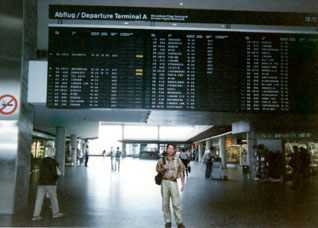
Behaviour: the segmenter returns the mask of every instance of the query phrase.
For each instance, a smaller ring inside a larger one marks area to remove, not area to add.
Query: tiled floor
[[[48,200],[44,206],[42,212],[43,220],[35,222],[31,221],[35,198],[35,185],[31,184],[30,201],[27,209],[22,213],[13,216],[5,215],[0,215],[0,226],[13,227],[87,227],[132,228],[157,228],[165,227],[161,210],[161,202],[160,187],[154,183],[156,161],[142,160],[126,158],[122,163],[121,172],[111,172],[109,157],[104,162],[102,157],[90,157],[89,167],[66,168],[66,175],[58,181],[58,195],[61,212],[65,213],[65,218],[52,219]],[[230,180],[225,181],[213,180],[205,180],[204,171],[197,163],[192,163],[192,172],[186,182],[185,191],[181,196],[185,227],[195,228],[226,227],[318,227],[318,179],[312,178],[297,189],[291,188],[290,183],[285,184],[279,183],[258,183],[242,180],[239,172],[239,168],[226,170]]]

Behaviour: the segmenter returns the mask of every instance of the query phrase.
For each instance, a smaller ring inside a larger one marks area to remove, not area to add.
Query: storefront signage
[[[291,132],[287,133],[261,133],[257,134],[257,138],[268,139],[305,139],[312,138],[313,136],[313,134],[309,132]]]
[[[251,128],[250,125],[249,121],[238,121],[240,122],[236,122],[232,123],[232,134],[235,134],[242,133],[250,131]]]

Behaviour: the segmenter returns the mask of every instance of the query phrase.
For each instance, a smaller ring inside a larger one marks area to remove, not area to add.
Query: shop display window
[[[34,158],[43,158],[44,156],[44,144],[43,140],[35,139],[33,139],[32,143],[31,152]]]
[[[228,145],[226,150],[227,152],[227,162],[230,163],[239,164],[240,162],[241,154],[242,150],[242,146],[240,145]]]
[[[308,151],[310,155],[310,165],[312,174],[318,174],[318,143],[316,142],[311,142],[293,141],[295,142],[290,141],[285,143],[285,148],[286,174],[288,174],[292,173],[292,169],[289,165],[290,160],[290,156],[289,155],[293,153],[293,146],[297,146],[299,150],[302,147],[308,150]]]

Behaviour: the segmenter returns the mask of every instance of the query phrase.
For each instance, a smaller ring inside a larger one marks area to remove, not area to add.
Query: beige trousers
[[[41,211],[43,203],[46,193],[48,193],[50,198],[52,209],[52,211],[53,215],[57,213],[59,213],[59,207],[57,198],[56,187],[57,189],[56,185],[48,186],[43,186],[39,185],[37,191],[37,193],[35,207],[33,216],[40,216]]]
[[[182,212],[179,193],[178,186],[177,182],[165,180],[162,180],[161,186],[162,202],[162,209],[164,214],[164,218],[166,223],[171,223],[172,219],[171,217],[170,202],[170,198],[171,198],[175,219],[177,224],[179,224],[183,223],[182,216]]]

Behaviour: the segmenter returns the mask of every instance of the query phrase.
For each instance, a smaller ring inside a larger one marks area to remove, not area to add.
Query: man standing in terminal
[[[115,172],[117,169],[117,164],[118,166],[118,172],[120,171],[120,167],[121,157],[123,157],[123,153],[119,150],[119,147],[117,147],[117,150],[115,154],[116,159],[115,164]]]
[[[164,173],[163,178],[161,185],[162,203],[162,209],[164,214],[165,224],[166,222],[165,228],[170,228],[172,220],[171,216],[170,203],[170,199],[171,197],[175,217],[176,223],[177,221],[178,228],[185,228],[183,224],[182,215],[182,211],[180,203],[180,199],[177,181],[177,177],[181,177],[181,184],[182,182],[181,190],[182,193],[184,189],[184,165],[180,158],[175,157],[175,145],[169,144],[167,146],[165,164],[164,163],[163,158],[160,158],[158,162],[156,167],[156,171],[160,173]]]

